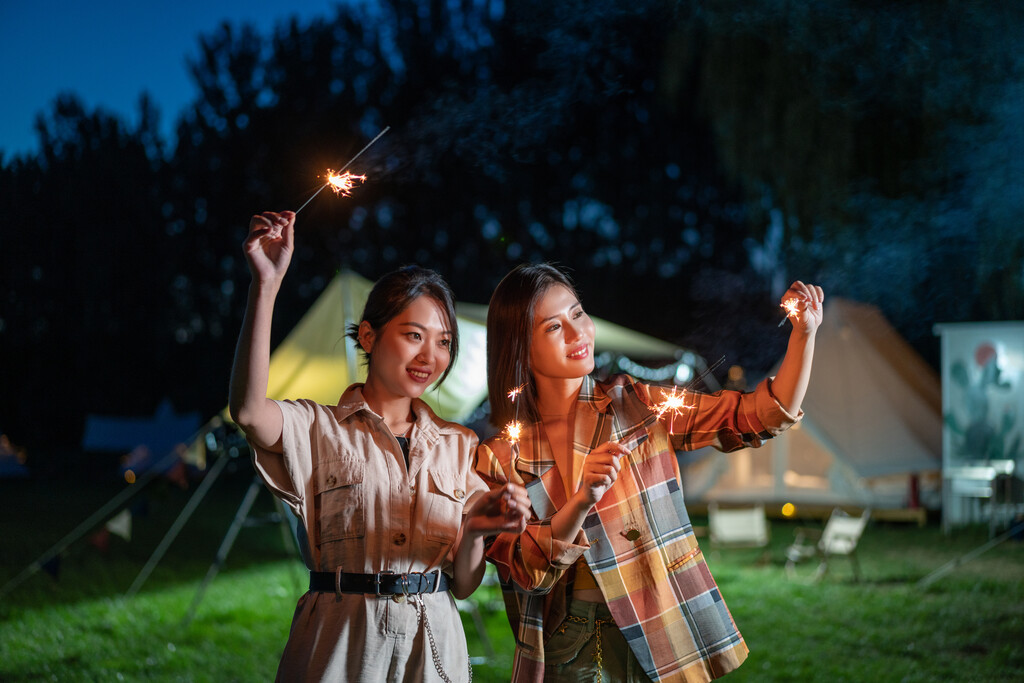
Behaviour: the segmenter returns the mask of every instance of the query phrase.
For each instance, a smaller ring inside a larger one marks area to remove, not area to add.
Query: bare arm
[[[566,504],[551,517],[552,537],[567,543],[573,543],[578,535],[587,516],[604,494],[615,482],[621,467],[619,460],[623,456],[628,455],[629,449],[618,443],[609,441],[594,449],[587,457],[582,470],[580,483],[576,491]]]
[[[270,335],[274,303],[293,251],[294,229],[294,214],[290,212],[277,213],[265,212],[252,217],[244,249],[252,276],[245,314],[232,368],[229,392],[229,409],[232,418],[253,442],[272,451],[280,452],[283,420],[279,407],[267,397],[270,355]]]
[[[790,413],[795,415],[799,412],[809,383],[814,350],[816,332],[822,320],[824,296],[821,286],[809,285],[796,281],[783,297],[783,301],[795,298],[798,302],[798,310],[790,316],[792,328],[786,354],[772,384],[772,391],[782,406]]]

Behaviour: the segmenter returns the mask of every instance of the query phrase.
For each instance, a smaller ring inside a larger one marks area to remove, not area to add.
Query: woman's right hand
[[[247,237],[244,243],[244,251],[254,280],[261,282],[278,282],[284,277],[291,260],[294,244],[294,235],[295,213],[290,211],[279,212],[264,212],[255,215],[251,218]]]
[[[618,442],[607,441],[587,455],[582,468],[580,484],[575,496],[588,510],[601,500],[604,495],[614,484],[621,468],[620,458],[628,454],[630,450]]]

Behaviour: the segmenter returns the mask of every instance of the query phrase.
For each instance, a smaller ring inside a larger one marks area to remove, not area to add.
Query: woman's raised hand
[[[510,482],[499,488],[492,489],[476,498],[466,514],[465,532],[470,535],[485,537],[505,532],[520,533],[526,528],[530,507],[530,502],[525,488]]]
[[[244,243],[244,250],[253,278],[261,282],[280,281],[287,270],[293,253],[295,213],[290,211],[279,212],[263,212],[252,217],[249,226],[249,232]]]
[[[796,300],[797,304],[794,311],[789,316],[794,328],[809,334],[815,332],[822,321],[823,313],[824,294],[822,288],[816,285],[807,284],[796,280],[782,297],[783,307],[789,300]]]
[[[583,465],[579,487],[576,494],[587,505],[591,507],[599,501],[616,480],[621,467],[620,458],[629,453],[629,449],[617,442],[608,441],[592,451],[587,456]]]

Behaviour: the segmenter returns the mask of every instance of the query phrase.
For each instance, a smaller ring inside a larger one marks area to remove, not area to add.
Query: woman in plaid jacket
[[[510,623],[517,642],[512,681],[606,680],[709,681],[733,670],[746,658],[747,648],[704,561],[685,508],[675,452],[711,445],[725,451],[758,445],[797,422],[810,373],[815,334],[822,318],[823,294],[821,288],[796,281],[783,300],[797,300],[790,315],[794,323],[786,356],[776,377],[764,381],[752,392],[721,391],[714,394],[677,393],[619,374],[600,384],[591,378],[595,330],[568,278],[553,266],[523,264],[504,277],[489,303],[487,349],[489,394],[494,424],[523,423],[517,439],[504,432],[480,445],[475,468],[492,488],[512,482],[527,486],[533,518],[522,533],[501,533],[489,544],[486,557],[498,567]]]

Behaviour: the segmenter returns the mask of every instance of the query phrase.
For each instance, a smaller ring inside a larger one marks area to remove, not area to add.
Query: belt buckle
[[[378,572],[374,575],[375,577],[375,594],[378,596],[385,595],[392,595],[394,594],[393,590],[391,593],[381,593],[381,575],[387,575],[394,576],[396,573],[390,570],[386,570],[384,571]]]

